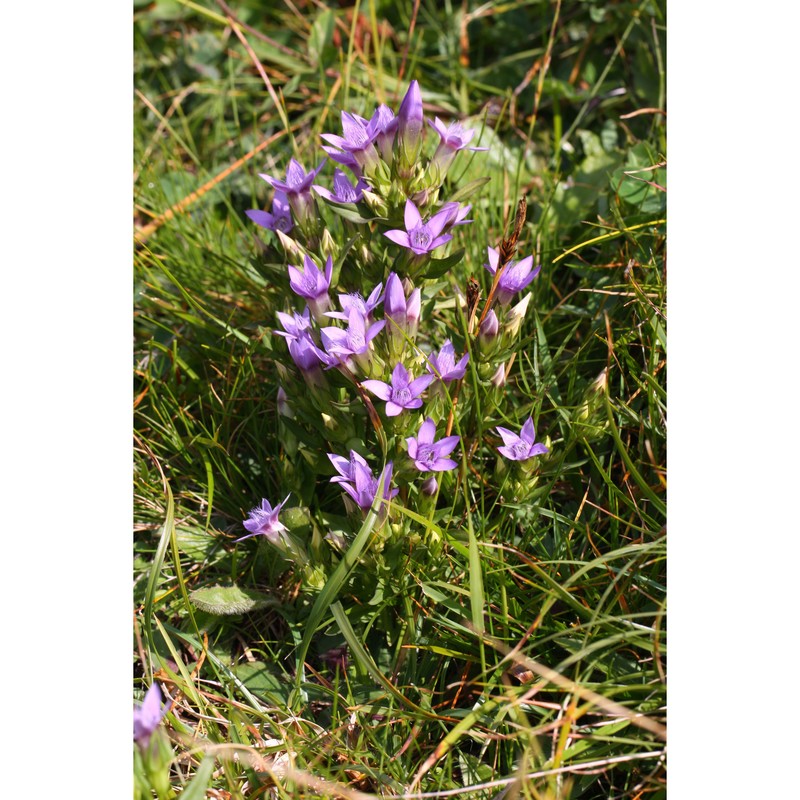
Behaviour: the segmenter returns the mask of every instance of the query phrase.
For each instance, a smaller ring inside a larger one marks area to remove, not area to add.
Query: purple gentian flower
[[[509,262],[502,271],[497,287],[495,297],[501,305],[506,306],[516,293],[526,288],[540,272],[542,265],[538,265],[532,270],[533,256],[529,256],[518,262]],[[483,265],[495,276],[499,265],[499,252],[494,248],[488,247],[489,263]]]
[[[264,174],[260,174],[261,178],[265,180],[277,190],[284,192],[287,198],[296,219],[301,223],[313,218],[313,205],[314,201],[310,189],[312,184],[325,162],[325,158],[317,168],[306,173],[301,165],[292,157],[287,168],[285,182]]]
[[[364,460],[351,451],[352,476],[351,480],[343,480],[339,481],[343,490],[347,493],[362,510],[367,511],[371,508],[375,500],[378,488],[379,479],[374,476]],[[390,490],[391,477],[393,466],[391,461],[386,464],[382,474],[383,480],[383,500],[389,500],[398,494],[399,489]]]
[[[535,432],[532,417],[529,417],[518,435],[507,429],[499,426],[495,429],[504,441],[504,445],[498,448],[499,452],[508,458],[515,461],[524,461],[534,456],[543,454],[548,452],[548,448],[542,444],[535,442]]]
[[[293,226],[288,199],[286,193],[277,189],[273,196],[272,213],[255,209],[245,211],[245,213],[252,221],[260,226],[273,231],[279,230],[287,234],[292,230]]]
[[[295,312],[291,315],[281,312],[277,312],[277,316],[285,331],[274,330],[275,334],[286,338],[290,354],[296,365],[305,373],[319,370],[320,363],[329,363],[326,359],[321,358],[320,352],[316,346],[311,336],[311,324],[308,307],[302,315]]]
[[[427,121],[436,131],[440,138],[440,142],[430,163],[430,169],[434,176],[434,186],[440,186],[448,170],[458,151],[464,149],[475,151],[484,151],[488,149],[484,147],[466,147],[472,139],[476,131],[474,129],[464,130],[460,122],[456,121],[446,126],[437,117],[433,123]]]
[[[406,439],[409,455],[418,470],[425,472],[432,471],[436,472],[449,470],[458,467],[457,462],[447,457],[457,445],[460,440],[459,436],[448,436],[434,443],[436,428],[432,418],[427,418],[422,424],[416,437],[410,437]]]
[[[416,334],[420,317],[421,301],[421,293],[419,288],[413,289],[407,300],[402,280],[392,271],[387,279],[384,307],[385,317],[393,322],[387,329],[394,353],[401,352],[405,340],[404,335],[413,338]]]
[[[267,499],[262,499],[261,506],[250,510],[248,518],[243,523],[244,528],[250,532],[246,535],[234,541],[238,542],[257,535],[265,535],[271,543],[276,544],[283,539],[282,533],[288,529],[278,520],[279,512],[291,495],[287,495],[287,497],[273,509]]]
[[[463,206],[456,202],[447,202],[440,208],[440,213],[446,210],[450,213],[443,229],[446,233],[452,226],[459,225],[469,224],[473,221],[465,219],[472,207],[471,203]]]
[[[311,187],[320,195],[327,200],[337,203],[357,203],[362,199],[363,191],[370,188],[360,177],[354,187],[345,174],[340,169],[335,169],[333,181],[333,193],[324,187],[315,184]]]
[[[362,382],[363,386],[378,397],[386,402],[386,416],[398,416],[404,409],[414,409],[422,406],[421,394],[436,377],[430,373],[412,380],[408,372],[400,361],[393,370],[391,378],[391,385],[377,380],[367,380]]]
[[[406,201],[404,216],[406,231],[396,229],[387,231],[383,234],[397,244],[410,249],[417,256],[425,255],[452,239],[452,234],[442,234],[443,229],[451,217],[452,209],[443,209],[433,216],[427,223],[423,223],[420,213],[414,203],[410,199]]]
[[[418,81],[412,81],[400,106],[397,117],[398,122],[397,141],[399,159],[398,174],[403,178],[408,178],[413,174],[422,144],[423,136],[423,109],[421,96]]]
[[[379,156],[373,143],[374,133],[369,130],[367,121],[360,117],[352,115],[344,110],[341,115],[344,137],[333,134],[321,134],[321,138],[343,151],[350,153],[365,175],[370,176],[378,164]]]
[[[344,294],[339,294],[339,299],[342,311],[338,312],[327,312],[327,317],[345,320],[349,320],[349,313],[352,307],[356,309],[370,322],[374,320],[373,313],[374,309],[383,301],[384,296],[381,292],[383,285],[381,281],[372,291],[366,301],[358,293]]]
[[[371,341],[385,325],[385,320],[373,323],[367,328],[367,320],[357,308],[351,307],[348,313],[348,326],[346,330],[331,326],[320,330],[323,345],[329,356],[344,364],[351,369],[350,356],[354,357],[365,372],[369,372],[369,351],[371,347]]]
[[[371,137],[377,144],[385,163],[391,165],[393,158],[393,152],[392,148],[399,121],[390,108],[383,103],[375,111],[368,125],[368,131]]]
[[[450,382],[464,377],[466,369],[466,365],[469,360],[469,353],[465,353],[456,365],[454,348],[450,340],[446,340],[438,355],[431,353],[428,360],[428,370],[434,374],[434,377],[446,382]]]
[[[355,451],[351,451],[349,460],[337,455],[329,453],[327,455],[332,464],[339,474],[330,479],[330,482],[338,482],[342,483],[346,482],[353,483],[355,480],[355,473],[356,463],[368,469],[368,465],[364,458]]]
[[[312,314],[318,322],[324,320],[324,314],[330,307],[330,299],[328,293],[332,275],[332,258],[328,256],[325,266],[324,274],[317,266],[308,255],[305,255],[303,269],[292,265],[288,267],[291,288],[297,295],[306,299]]]
[[[143,748],[147,748],[151,736],[158,726],[161,720],[168,711],[170,706],[166,704],[162,705],[162,697],[161,692],[157,684],[153,683],[146,693],[141,705],[134,707],[133,715],[134,721],[134,740]]]

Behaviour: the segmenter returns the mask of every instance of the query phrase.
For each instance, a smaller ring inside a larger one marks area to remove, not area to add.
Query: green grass
[[[664,797],[666,678],[665,558],[666,442],[665,130],[664,111],[664,8],[662,3],[418,3],[361,2],[356,15],[333,4],[240,2],[231,6],[281,103],[277,106],[219,4],[183,1],[135,5],[135,214],[140,233],[135,260],[135,696],[156,679],[178,699],[167,719],[169,792],[202,797],[207,786],[240,798],[426,794],[491,799],[505,788],[529,798]],[[441,281],[440,305],[473,275],[488,290],[484,250],[507,234],[519,197],[529,203],[519,250],[543,264],[500,408],[489,425],[479,414],[468,432],[478,440],[457,507],[409,521],[423,538],[433,530],[443,541],[438,559],[408,548],[392,576],[373,576],[368,526],[361,559],[322,604],[299,590],[300,580],[263,545],[235,546],[245,514],[257,501],[297,492],[319,526],[337,525],[340,493],[306,464],[293,460],[275,400],[283,355],[268,333],[289,295],[283,258],[243,215],[246,208],[263,207],[271,193],[257,173],[281,174],[291,156],[316,165],[319,132],[337,131],[342,107],[368,116],[378,100],[396,105],[411,78],[420,80],[428,116],[469,118],[492,148],[464,159],[454,170],[458,185],[487,174],[492,179],[472,198],[474,222],[460,236],[466,259]],[[536,486],[522,501],[487,440],[495,423],[515,427],[531,413],[551,452],[540,460]],[[189,595],[200,588],[232,583],[270,598],[245,613],[220,617],[198,607]],[[341,672],[319,656],[346,641],[351,665]],[[152,796],[143,765],[136,761],[138,796]],[[370,603],[354,603],[359,590],[375,585]]]

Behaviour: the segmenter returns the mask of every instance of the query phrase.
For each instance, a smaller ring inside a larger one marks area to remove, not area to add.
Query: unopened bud
[[[505,363],[501,363],[495,372],[490,379],[491,382],[495,387],[500,388],[504,387],[506,383],[506,370]]]
[[[435,495],[438,489],[438,484],[436,479],[434,476],[430,476],[421,484],[420,491],[425,495],[431,497]]]
[[[288,398],[285,391],[282,386],[280,386],[277,395],[277,408],[279,415],[286,417],[290,419],[294,418],[295,414],[288,401]]]
[[[532,296],[529,292],[521,301],[511,308],[507,320],[505,329],[505,333],[509,338],[513,338],[517,336],[520,330],[523,321],[526,315],[527,309]]]
[[[494,310],[491,309],[479,326],[479,333],[478,337],[480,345],[485,349],[494,343],[497,339],[499,331],[499,322]]]
[[[335,261],[338,257],[340,250],[339,246],[332,236],[327,226],[323,231],[320,243],[320,249],[321,253],[326,259],[330,258]]]

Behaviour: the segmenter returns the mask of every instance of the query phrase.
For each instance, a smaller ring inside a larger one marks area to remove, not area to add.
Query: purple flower
[[[368,125],[369,134],[377,144],[383,158],[387,164],[392,164],[393,154],[392,148],[399,121],[390,108],[382,103],[375,111]]]
[[[404,213],[405,231],[397,229],[387,231],[383,234],[397,244],[410,249],[417,256],[425,255],[452,239],[452,234],[442,234],[443,229],[452,216],[452,209],[443,209],[433,216],[427,223],[423,223],[421,216],[417,208],[411,200],[407,200]]]
[[[402,351],[406,335],[412,339],[416,334],[420,317],[421,295],[419,288],[413,289],[407,300],[402,280],[392,271],[387,279],[384,307],[385,317],[393,322],[387,329],[393,353],[397,358]]]
[[[378,488],[379,479],[374,476],[364,460],[353,451],[351,451],[350,470],[350,476],[347,480],[334,478],[330,481],[340,483],[342,488],[362,510],[367,511],[371,508],[375,500]],[[390,490],[391,477],[393,465],[391,461],[386,464],[383,473],[383,500],[388,500],[397,495],[399,489]],[[333,457],[328,454],[335,466],[338,470],[337,462],[333,462]],[[341,462],[348,463],[340,457],[334,456]],[[341,472],[349,468],[344,468]]]
[[[314,184],[312,188],[320,195],[327,200],[337,203],[357,203],[362,199],[363,191],[370,188],[360,177],[354,187],[345,174],[340,169],[335,169],[333,181],[333,193],[320,185]]]
[[[397,119],[398,120],[397,139],[399,159],[398,173],[403,179],[412,176],[416,164],[422,143],[423,135],[423,109],[421,95],[418,82],[413,80],[399,108]]]
[[[328,293],[332,275],[332,259],[330,255],[326,261],[324,274],[317,266],[308,255],[305,255],[303,269],[292,265],[288,267],[291,288],[297,295],[306,299],[312,313],[317,321],[324,319],[324,314],[330,307],[330,299]]]
[[[134,721],[134,739],[143,748],[147,748],[151,736],[158,726],[161,720],[168,711],[170,706],[162,705],[162,699],[161,692],[157,684],[153,683],[146,693],[141,705],[134,707],[133,715]]]
[[[338,312],[327,312],[327,317],[345,320],[349,320],[349,313],[352,307],[357,309],[362,316],[366,318],[368,322],[373,322],[373,310],[383,301],[384,297],[381,292],[383,285],[381,281],[372,291],[366,301],[358,293],[344,294],[339,294],[339,299],[342,311]]]
[[[499,452],[508,458],[515,461],[524,461],[534,456],[543,454],[549,451],[543,444],[535,442],[535,432],[532,417],[529,417],[518,435],[507,429],[499,426],[495,429],[504,441],[504,445],[498,448]]]
[[[348,313],[348,326],[346,330],[331,326],[320,330],[323,345],[329,356],[350,367],[349,360],[352,355],[364,370],[368,372],[369,364],[369,352],[371,345],[371,341],[385,325],[385,320],[373,323],[367,328],[367,321],[360,311],[355,307],[351,307]]]
[[[293,225],[287,196],[285,192],[276,189],[273,199],[272,213],[256,209],[244,211],[245,213],[252,221],[260,226],[273,231],[279,230],[284,233],[288,234],[292,229]]]
[[[456,202],[448,202],[441,207],[440,212],[447,210],[450,213],[443,230],[446,232],[455,225],[469,224],[473,221],[464,219],[471,209],[471,203],[463,206]]]
[[[329,453],[327,454],[329,459],[339,475],[330,479],[330,482],[351,483],[355,482],[355,476],[356,464],[368,469],[368,465],[364,458],[355,451],[351,451],[349,460],[337,455]]]
[[[476,133],[474,129],[464,130],[460,122],[456,121],[446,126],[437,117],[433,123],[427,121],[436,131],[440,138],[440,142],[430,163],[430,169],[434,177],[434,186],[439,186],[443,181],[446,173],[459,150],[466,149],[474,151],[483,151],[489,149],[484,147],[466,147]]]
[[[438,355],[431,353],[428,360],[428,370],[433,373],[435,378],[438,378],[444,382],[448,382],[463,378],[465,374],[466,368],[469,358],[469,353],[465,353],[458,363],[455,362],[455,353],[454,348],[450,340],[446,340]]]
[[[321,134],[321,138],[343,151],[350,153],[365,175],[371,175],[378,163],[379,157],[373,143],[374,133],[369,130],[367,121],[360,117],[352,115],[344,110],[341,115],[344,137],[333,134]]]
[[[246,535],[234,541],[238,542],[257,535],[265,535],[271,543],[278,544],[283,538],[282,533],[287,530],[285,526],[279,522],[278,517],[281,509],[291,495],[287,495],[285,499],[273,509],[268,500],[262,499],[261,506],[250,510],[248,518],[243,523],[244,528],[250,532]]]
[[[423,375],[413,381],[402,362],[398,362],[391,375],[391,385],[377,380],[369,380],[363,381],[362,385],[375,395],[386,402],[386,416],[398,416],[404,409],[414,409],[422,406],[421,394],[436,377],[430,374]]]
[[[293,157],[287,168],[285,182],[264,174],[260,174],[261,178],[265,180],[277,190],[285,193],[295,217],[301,224],[313,217],[313,198],[311,194],[310,187],[324,164],[324,159],[317,168],[306,173],[303,168]]]
[[[460,440],[460,436],[448,436],[434,443],[436,428],[435,424],[431,418],[427,418],[422,424],[416,437],[410,437],[406,439],[409,455],[418,470],[425,472],[432,471],[436,472],[449,470],[458,467],[457,462],[447,457],[457,445]]]
[[[529,256],[518,262],[509,262],[502,271],[497,287],[495,297],[501,305],[506,306],[516,293],[526,288],[540,272],[542,265],[538,265],[532,270],[533,256]],[[499,264],[499,252],[494,248],[488,247],[489,263],[484,265],[492,274],[496,274]]]

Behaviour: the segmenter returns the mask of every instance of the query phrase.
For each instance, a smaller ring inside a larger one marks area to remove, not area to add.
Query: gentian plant
[[[297,500],[295,507],[262,499],[242,523],[247,533],[236,541],[281,552],[311,594],[332,579],[344,553],[368,529],[375,537],[348,585],[365,609],[377,590],[390,597],[398,558],[433,559],[444,545],[439,530],[464,511],[466,485],[475,478],[474,458],[504,460],[508,476],[522,462],[526,473],[505,486],[517,500],[531,495],[536,483],[537,458],[548,454],[548,446],[535,441],[532,417],[525,422],[519,435],[497,423],[513,424],[514,408],[504,406],[504,391],[530,294],[511,308],[511,301],[525,293],[539,272],[530,255],[516,261],[516,236],[488,249],[488,273],[465,261],[457,242],[466,224],[480,224],[480,216],[466,200],[483,185],[479,180],[448,197],[450,168],[464,158],[481,158],[480,132],[457,121],[426,120],[420,84],[413,80],[396,112],[385,104],[363,115],[342,109],[341,132],[322,133],[323,150],[334,165],[327,187],[322,162],[309,172],[291,158],[284,179],[261,175],[275,190],[271,212],[248,211],[259,235],[271,237],[286,265],[283,279],[275,278],[286,304],[277,313],[278,328],[263,339],[273,352],[280,384],[278,428],[285,450],[281,481]],[[457,266],[475,279],[466,293],[447,280]],[[299,508],[303,510],[303,531],[291,523]],[[420,526],[421,517],[438,523]]]

